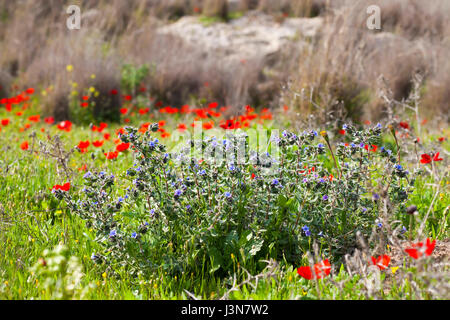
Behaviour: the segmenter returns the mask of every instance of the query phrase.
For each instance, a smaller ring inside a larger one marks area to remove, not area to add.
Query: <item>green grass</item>
[[[104,266],[95,265],[89,258],[99,245],[94,241],[95,236],[82,220],[74,216],[55,199],[50,191],[53,185],[64,183],[66,178],[56,176],[55,161],[20,149],[19,144],[27,139],[32,149],[33,139],[27,136],[34,129],[37,136],[35,141],[46,140],[46,135],[38,130],[49,126],[36,125],[24,133],[18,133],[18,122],[3,128],[0,135],[0,243],[0,299],[51,299],[50,295],[42,286],[43,279],[36,279],[30,270],[42,255],[45,249],[51,249],[60,244],[65,244],[69,251],[69,256],[78,257],[83,268],[84,276],[82,280],[83,287],[90,288],[82,298],[87,299],[188,299],[189,295],[185,290],[202,299],[216,299],[225,295],[232,286],[232,277],[219,278],[208,273],[199,266],[197,272],[176,277],[169,275],[162,270],[151,277],[131,277],[125,273],[113,275],[105,274]],[[229,299],[368,299],[360,276],[350,276],[343,268],[335,271],[335,276],[314,282],[300,278],[295,271],[296,267],[280,261],[280,268],[273,269],[274,277],[268,277],[263,273],[256,287],[256,280],[249,278],[242,266],[235,265],[237,284],[250,280],[229,294]],[[82,175],[76,170],[84,164],[95,170],[106,169],[114,174],[119,174],[132,165],[132,153],[122,153],[116,161],[106,161],[101,149],[93,150],[94,158],[75,152],[68,165],[75,173],[72,183],[75,189],[81,184]],[[448,179],[441,182],[441,187],[425,227],[425,234],[438,240],[448,239],[448,208],[449,202]],[[417,295],[404,282],[402,287],[392,283],[392,270],[388,269],[380,276],[383,287],[373,295],[386,299],[417,299]],[[430,185],[431,177],[424,176],[415,183],[415,190],[409,202],[418,206],[420,218],[424,217],[435,196],[436,188]],[[87,128],[74,126],[70,134],[61,134],[66,148],[86,139],[95,140],[93,133]],[[406,215],[399,215],[398,220],[408,227],[410,217]],[[50,130],[51,136],[60,132],[53,126]],[[113,125],[107,130],[112,133],[120,126]],[[0,119],[11,115],[0,110]],[[246,266],[250,273],[254,273],[255,267]],[[343,283],[341,290],[335,284],[339,282]],[[414,231],[419,226],[414,224]]]

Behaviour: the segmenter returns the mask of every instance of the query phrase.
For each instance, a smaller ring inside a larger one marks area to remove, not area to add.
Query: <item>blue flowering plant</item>
[[[130,127],[120,137],[123,142],[130,143],[134,154],[134,165],[117,178],[104,172],[86,172],[78,200],[68,193],[62,195],[72,212],[84,219],[97,235],[96,240],[103,249],[92,253],[92,260],[97,263],[106,263],[112,271],[123,267],[130,273],[151,272],[159,268],[172,273],[199,272],[206,268],[211,273],[228,274],[232,272],[236,259],[242,266],[265,267],[261,260],[270,258],[291,263],[298,263],[315,242],[319,243],[322,254],[337,261],[357,247],[356,232],[369,236],[373,230],[382,234],[388,226],[396,226],[395,217],[402,211],[414,181],[413,176],[399,163],[396,151],[390,151],[387,146],[380,149],[382,126],[361,130],[346,124],[346,140],[334,145],[326,132],[307,131],[297,134],[285,130],[279,138],[273,139],[266,150],[252,150],[246,133],[227,134],[224,138],[204,137],[200,140],[189,140],[178,152],[168,152],[167,148],[151,135],[159,128],[155,123],[145,134],[140,134],[137,129]],[[226,160],[218,162],[213,155],[218,153],[227,155]],[[279,150],[279,157],[272,154],[275,144]]]

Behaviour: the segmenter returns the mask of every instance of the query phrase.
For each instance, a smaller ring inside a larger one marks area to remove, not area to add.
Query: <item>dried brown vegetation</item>
[[[228,105],[277,105],[281,87],[290,80],[289,90],[284,93],[282,103],[294,106],[303,114],[314,113],[324,120],[330,113],[351,116],[354,120],[383,117],[385,107],[376,92],[380,75],[386,80],[396,100],[407,99],[412,89],[412,77],[418,72],[424,76],[423,97],[423,108],[430,116],[434,114],[447,115],[449,107],[450,65],[447,60],[450,55],[450,26],[447,17],[450,12],[450,2],[443,0],[437,0],[430,3],[417,0],[407,1],[376,0],[382,11],[382,31],[369,31],[366,26],[366,8],[374,1],[281,0],[277,1],[255,0],[226,1],[222,0],[196,0],[70,1],[70,4],[78,4],[83,7],[82,30],[69,32],[65,26],[67,1],[45,0],[4,1],[0,5],[0,44],[2,51],[0,58],[0,95],[5,95],[13,79],[19,79],[19,84],[45,88],[53,84],[54,90],[45,109],[59,118],[67,117],[67,76],[65,66],[71,63],[75,68],[71,77],[81,85],[89,84],[101,88],[102,94],[118,86],[121,66],[124,62],[136,64],[146,63],[152,66],[152,73],[146,84],[156,96],[169,104],[180,105],[199,98],[215,100]],[[214,54],[169,36],[156,34],[154,28],[185,15],[203,14],[227,19],[230,13],[237,10],[258,10],[284,19],[288,16],[310,17],[320,15],[326,18],[319,37],[312,38],[312,47],[303,51],[287,49],[280,61],[255,60],[245,64],[218,59]],[[120,106],[120,101],[98,102],[98,113]],[[264,68],[275,65],[278,72],[269,76]],[[98,76],[94,84],[88,78],[93,72]],[[293,67],[292,61],[298,61],[298,67]]]

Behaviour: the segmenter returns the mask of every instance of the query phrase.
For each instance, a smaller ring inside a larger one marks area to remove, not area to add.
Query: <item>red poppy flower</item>
[[[65,192],[69,191],[71,186],[69,182],[62,185],[57,185],[53,186],[52,190],[58,190],[65,191]]]
[[[118,90],[114,89],[113,88],[110,92],[111,95],[117,95],[118,94]]]
[[[149,112],[151,110],[148,108],[144,108],[146,109],[141,109],[139,110],[139,114],[143,115]]]
[[[430,156],[427,154],[423,154],[422,153],[420,162],[423,164],[427,164],[432,162],[432,160],[431,156]]]
[[[407,252],[409,256],[415,259],[419,259],[424,253],[427,257],[431,255],[435,248],[436,242],[436,240],[431,241],[429,238],[427,238],[425,246],[424,246],[423,242],[419,242],[411,245],[413,246],[404,250]]]
[[[372,257],[371,258],[372,261],[371,261],[373,265],[375,265],[381,270],[383,270],[387,268],[389,264],[391,259],[390,258],[388,255],[383,255],[381,256],[376,257],[378,258]]]
[[[405,129],[409,129],[410,128],[408,123],[406,122],[401,122],[399,123],[400,127],[401,127]]]
[[[103,136],[105,140],[109,140],[110,138],[110,134],[109,133],[105,133]]]
[[[188,128],[187,127],[185,124],[181,123],[182,124],[179,124],[177,129],[180,131],[184,131]]]
[[[93,141],[93,143],[91,143],[95,146],[94,147],[98,148],[103,146],[104,142],[103,140],[96,140],[98,141]]]
[[[119,151],[115,151],[113,152],[109,152],[105,153],[106,158],[109,160],[115,159],[117,158],[119,153],[117,152]]]
[[[445,137],[439,137],[438,140],[440,142],[444,142],[445,141]]]
[[[3,126],[7,126],[10,122],[10,121],[7,117],[6,119],[2,119],[1,122],[1,123]]]
[[[442,161],[443,159],[444,158],[439,158],[439,156],[440,152],[438,152],[434,155],[433,160],[434,161]]]
[[[60,131],[61,130],[69,132],[71,131],[72,123],[69,121],[63,121],[59,123],[57,127]]]
[[[80,141],[78,145],[78,148],[83,149],[85,149],[89,147],[90,146],[90,142],[88,140],[86,141]]]
[[[339,131],[339,134],[344,135],[346,134],[346,131],[342,129]]]
[[[121,114],[126,114],[128,111],[128,109],[126,108],[121,108],[120,111]]]
[[[163,120],[158,122],[159,127],[164,127],[166,125],[166,121]]]
[[[34,93],[35,91],[35,89],[33,88],[28,88],[26,91],[26,93],[30,95]]]
[[[118,152],[122,152],[128,150],[130,146],[130,143],[122,143],[116,146],[116,151]]]
[[[208,130],[212,129],[214,127],[214,123],[212,122],[208,122],[203,124],[203,129]]]
[[[29,146],[28,141],[26,141],[24,142],[20,145],[20,148],[23,150],[28,150],[29,148]]]
[[[43,120],[48,124],[52,125],[55,121],[53,117],[48,117]]]
[[[124,96],[124,99],[127,101],[131,101],[132,99],[133,98],[129,95],[125,95],[127,96]]]
[[[284,104],[283,109],[286,113],[287,112],[289,108],[286,104],[285,106]]]
[[[378,146],[374,145],[372,145],[370,151],[372,152],[376,152],[378,148]],[[368,152],[369,150],[369,145],[365,145],[364,149],[365,148]]]
[[[208,108],[213,109],[217,108],[219,104],[216,102],[212,102],[214,103],[210,103],[208,106]]]
[[[313,266],[315,267],[313,267],[316,278],[319,279],[329,275],[331,271],[331,264],[330,264],[328,259],[325,260]],[[311,267],[307,266],[302,266],[297,269],[297,273],[304,278],[308,280],[309,280],[313,279],[313,275]]]
[[[83,95],[82,100],[86,101],[89,100],[89,96],[84,96]]]
[[[34,122],[39,122],[40,120],[40,115],[33,115],[29,117],[28,120]]]
[[[171,134],[168,132],[163,132],[161,135],[162,138],[166,138],[170,137]]]

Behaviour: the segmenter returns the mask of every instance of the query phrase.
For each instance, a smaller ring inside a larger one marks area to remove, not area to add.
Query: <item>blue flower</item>
[[[116,236],[117,234],[116,230],[112,230],[109,235],[110,238],[112,238]]]
[[[367,208],[363,207],[362,210],[364,212],[368,211],[367,210]]]
[[[232,196],[233,195],[229,192],[225,192],[225,194],[224,194],[226,198],[230,199]]]
[[[178,189],[176,191],[175,189],[174,195],[175,197],[179,197],[182,193],[182,191]]]
[[[309,227],[305,225],[305,226],[302,227],[302,230],[305,232],[309,231]]]
[[[136,239],[138,235],[137,234],[136,232],[133,232],[131,236],[132,236],[132,238]]]
[[[399,164],[397,164],[396,166],[395,164],[395,168],[400,171],[403,169],[401,165]]]
[[[91,177],[92,175],[93,174],[89,171],[82,177],[86,179],[87,179]]]
[[[399,232],[402,234],[406,233],[407,230],[405,226],[402,226],[402,230]]]
[[[276,186],[277,185],[279,184],[279,180],[277,179],[275,179],[272,181],[272,185]]]
[[[324,195],[322,198],[323,201],[327,201],[329,197],[327,196],[329,195]]]
[[[376,225],[380,228],[382,228],[382,226],[383,226],[381,222],[380,222]]]
[[[120,197],[118,199],[118,203],[120,203],[124,201],[124,198]]]
[[[343,130],[347,130],[348,126],[347,124],[344,124],[342,128]]]
[[[380,196],[376,193],[373,193],[373,197],[372,197],[374,201],[379,200]]]
[[[325,147],[324,144],[320,143],[316,146],[320,149],[321,149]]]
[[[318,235],[319,237],[323,237],[323,231],[320,231]]]
[[[305,235],[309,237],[311,234],[312,233],[308,230],[309,231],[305,231]]]

